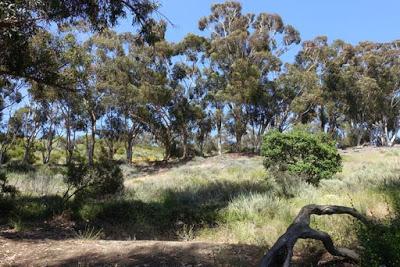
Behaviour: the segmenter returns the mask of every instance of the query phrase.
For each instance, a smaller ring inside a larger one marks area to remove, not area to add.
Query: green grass
[[[344,157],[344,165],[343,172],[336,175],[333,179],[323,180],[318,188],[302,183],[290,189],[294,196],[288,199],[282,196],[275,182],[269,178],[262,166],[262,159],[258,157],[248,158],[244,157],[234,158],[227,156],[205,159],[197,159],[186,165],[173,168],[160,174],[154,174],[144,178],[128,179],[126,184],[130,193],[126,198],[150,204],[166,205],[165,197],[168,192],[174,200],[175,210],[182,206],[182,212],[188,206],[199,211],[212,212],[211,220],[192,220],[188,218],[183,222],[186,227],[195,226],[194,240],[199,240],[243,243],[269,247],[282,234],[302,206],[313,203],[322,204],[331,204],[353,206],[366,214],[380,218],[384,218],[392,209],[390,200],[386,193],[378,188],[386,181],[399,179],[398,173],[400,164],[399,149],[393,149],[385,150],[372,149],[359,152],[345,152]],[[331,233],[338,245],[353,246],[357,244],[357,233],[354,229],[353,220],[345,216],[329,216],[313,218],[313,226]]]
[[[376,217],[390,226],[385,230],[400,233],[392,218],[400,208],[398,198],[400,191],[400,149],[367,149],[359,151],[347,151],[343,153],[344,162],[343,171],[331,179],[322,180],[318,188],[304,183],[294,184],[286,188],[284,193],[279,183],[269,177],[262,164],[262,158],[257,156],[253,157],[226,155],[208,158],[197,158],[185,163],[178,162],[165,166],[160,166],[142,162],[140,166],[149,166],[145,169],[124,165],[125,185],[125,193],[112,199],[68,204],[74,214],[73,218],[82,226],[81,235],[86,238],[99,237],[118,239],[144,239],[221,242],[255,245],[261,248],[269,248],[286,229],[303,205],[314,203],[353,206],[367,215]],[[24,193],[19,198],[17,206],[8,223],[17,229],[24,229],[28,222],[50,217],[60,211],[58,204],[60,201],[59,196],[52,200],[41,195],[58,195],[65,189],[59,169],[39,167],[26,173],[10,172],[9,176],[12,183],[17,185]],[[369,229],[360,230],[359,225],[347,216],[331,216],[313,217],[312,226],[330,233],[337,245],[355,247],[361,243],[374,253],[378,253],[370,241],[384,235],[377,235]],[[296,247],[297,250],[315,250],[320,248],[320,244],[316,242],[301,241]],[[154,156],[155,152],[143,147]],[[288,199],[287,192],[292,196]],[[375,262],[375,258],[368,262]]]

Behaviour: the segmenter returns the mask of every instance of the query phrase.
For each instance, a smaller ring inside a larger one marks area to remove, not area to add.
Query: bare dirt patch
[[[120,241],[98,240],[80,240],[72,239],[62,240],[40,239],[12,239],[4,237],[0,237],[0,265],[3,266],[257,266],[260,255],[260,249],[252,246],[197,242],[143,241]]]

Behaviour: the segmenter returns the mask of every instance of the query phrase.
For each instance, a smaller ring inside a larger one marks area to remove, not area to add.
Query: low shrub
[[[8,183],[8,180],[6,175],[4,172],[0,171],[0,223],[4,223],[15,208],[15,203],[14,199],[16,195],[18,192],[16,188]]]
[[[94,199],[102,198],[122,192],[124,187],[122,169],[111,161],[103,159],[101,161],[97,162],[92,166],[85,164],[69,164],[67,167],[67,171],[63,181],[68,185],[68,190],[64,196],[66,200],[72,198],[70,197],[75,196],[77,200],[83,200],[87,198],[96,198]]]
[[[327,135],[323,134],[315,134],[302,130],[294,130],[290,132],[284,133],[273,131],[265,135],[261,149],[261,153],[264,158],[264,165],[269,172],[276,173],[287,173],[295,175],[303,179],[307,182],[314,185],[318,185],[320,180],[330,178],[336,173],[341,171],[342,161],[334,142],[329,139]]]
[[[5,173],[0,171],[0,198],[4,197],[5,196],[9,196],[13,197],[16,195],[17,191],[17,189],[13,186],[8,183],[7,177]]]

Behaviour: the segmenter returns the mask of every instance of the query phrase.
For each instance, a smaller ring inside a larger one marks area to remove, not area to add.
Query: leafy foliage
[[[2,171],[0,171],[0,198],[4,196],[9,196],[14,197],[18,191],[17,190],[14,186],[8,184],[8,182],[6,174]]]
[[[274,131],[264,136],[261,153],[264,158],[264,165],[269,171],[287,172],[294,175],[298,175],[302,177],[309,183],[314,185],[318,185],[320,180],[330,178],[337,172],[341,171],[341,157],[336,148],[334,142],[329,140],[328,136],[321,134],[314,134],[301,130],[295,130],[285,133]]]
[[[102,158],[101,161],[97,162],[92,166],[85,164],[69,164],[66,171],[65,182],[68,186],[68,190],[64,195],[65,201],[75,196],[76,198],[81,200],[87,198],[102,198],[122,192],[123,188],[123,176],[120,167],[111,161]]]
[[[361,266],[365,266],[377,267],[383,265],[393,267],[400,265],[400,224],[399,219],[397,219],[388,223],[371,226],[360,226],[359,232],[359,236],[360,242],[363,248],[362,255],[362,262]]]

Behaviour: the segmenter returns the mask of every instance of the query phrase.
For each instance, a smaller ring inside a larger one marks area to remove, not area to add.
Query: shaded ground
[[[213,235],[201,242],[153,241],[144,240],[132,241],[125,239],[162,239],[156,230],[169,230],[174,235],[180,229],[175,222],[202,227],[204,222],[211,226],[216,219],[217,212],[226,206],[232,199],[250,192],[264,194],[269,189],[260,183],[249,183],[238,178],[237,180],[216,180],[201,186],[190,188],[176,186],[180,190],[168,191],[168,186],[154,189],[158,194],[162,195],[161,200],[143,202],[136,199],[119,200],[100,207],[98,214],[92,218],[105,220],[119,218],[119,225],[110,225],[120,236],[114,233],[107,232],[108,227],[103,227],[104,238],[126,240],[82,240],[76,233],[78,226],[72,224],[72,219],[54,218],[48,219],[37,228],[29,226],[29,230],[18,232],[14,230],[0,228],[0,266],[257,266],[264,251],[258,246],[239,244],[232,244],[235,240],[221,239]],[[230,154],[219,157],[214,157],[205,159],[199,158],[186,162],[157,162],[133,166],[125,169],[127,179],[125,184],[129,189],[146,182],[152,186],[161,183],[169,184],[179,175],[184,177],[203,172],[205,177],[212,176],[214,171],[223,171],[228,177],[238,171],[243,172],[243,180],[249,175],[255,166],[261,165],[262,158],[257,157],[251,162],[246,162],[247,158],[237,154]],[[343,155],[351,160],[345,161],[345,175],[353,175],[354,169],[370,171],[369,166],[373,164],[387,168],[387,161],[398,156],[397,150],[388,150],[371,148],[342,151]],[[308,248],[293,256],[294,266],[354,266],[356,265],[332,257],[323,250],[316,251]],[[43,198],[27,198],[21,207],[30,212],[33,206],[40,210],[50,202]],[[366,206],[366,214],[385,218],[389,210],[385,201],[382,205]],[[122,231],[131,232],[142,231],[146,234],[122,236]],[[398,184],[393,184],[393,191],[397,196]],[[385,181],[385,193],[389,188],[389,181]],[[270,237],[267,227],[262,233]],[[201,182],[206,179],[198,175]],[[167,240],[178,239],[174,236]],[[142,191],[152,189],[145,187]],[[364,177],[364,173],[360,173],[360,177]],[[267,226],[271,221],[265,221]]]
[[[178,266],[257,266],[263,253],[258,247],[248,245],[194,242],[152,241],[121,241],[64,239],[66,240],[28,238],[33,236],[14,235],[9,231],[7,235],[3,232],[0,238],[0,266],[141,266],[145,267]],[[335,266],[350,267],[356,265],[318,253],[311,255],[294,255],[294,266]]]
[[[2,237],[0,239],[0,265],[3,266],[158,266],[257,266],[260,253],[259,249],[253,246],[195,242],[125,241],[87,240],[79,240],[69,239],[65,240],[33,239],[9,239]]]

